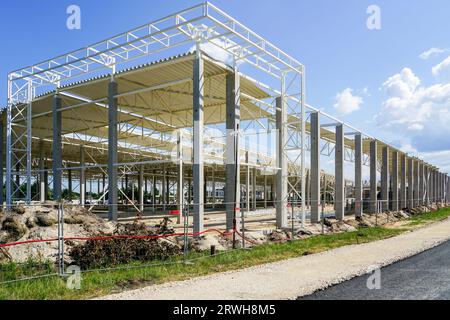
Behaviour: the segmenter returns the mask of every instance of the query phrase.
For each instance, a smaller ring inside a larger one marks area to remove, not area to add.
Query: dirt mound
[[[120,236],[142,237],[153,236],[157,236],[173,233],[173,229],[168,227],[168,219],[165,219],[161,224],[154,229],[151,229],[142,223],[135,223],[127,225],[118,225],[112,236],[118,236],[118,238],[111,238],[103,240],[95,240],[86,242],[72,247],[69,253],[73,263],[83,269],[88,269],[113,266],[130,263],[136,261],[142,261],[163,260],[182,253],[182,247],[175,243],[164,238],[158,239],[126,238],[120,238]]]
[[[58,230],[57,226],[58,216],[58,211],[56,205],[48,205],[28,207],[19,206],[9,211],[2,212],[0,215],[0,244],[33,240],[41,240],[54,239],[58,237]],[[72,207],[70,208],[65,208],[64,231],[64,237],[88,237],[100,234],[108,235],[113,233],[115,228],[115,224],[98,218],[86,209],[78,207]],[[5,248],[0,251],[0,262],[7,261],[23,262],[29,259],[49,259],[54,260],[57,255],[57,242],[48,241],[50,242],[27,244]],[[70,250],[70,245],[66,245],[66,250]]]

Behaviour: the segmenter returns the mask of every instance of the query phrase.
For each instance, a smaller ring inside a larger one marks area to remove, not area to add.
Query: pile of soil
[[[58,237],[58,211],[56,205],[48,204],[48,205],[28,207],[20,206],[8,211],[0,212],[0,244],[38,240],[54,239]],[[98,218],[85,208],[79,207],[65,208],[64,217],[64,237],[90,237],[94,235],[107,235],[112,234],[115,228],[115,224]],[[30,259],[39,260],[54,260],[57,256],[58,250],[58,246],[57,242],[45,242],[20,245],[4,248],[0,251],[0,262],[14,261],[15,262],[24,262]],[[65,249],[69,251],[71,245],[67,245]]]
[[[101,240],[92,240],[72,247],[69,252],[72,263],[84,269],[90,269],[113,266],[139,261],[164,260],[168,258],[182,253],[182,247],[168,238],[151,239],[135,238],[119,238],[122,236],[151,237],[174,233],[173,229],[168,228],[168,219],[166,219],[159,225],[153,229],[148,228],[145,224],[136,222],[132,224],[122,225],[118,225],[112,236],[120,237]]]

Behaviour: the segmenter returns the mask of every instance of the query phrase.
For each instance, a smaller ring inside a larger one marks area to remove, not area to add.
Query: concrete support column
[[[423,206],[424,204],[424,166],[422,162],[419,162],[419,206]]]
[[[72,201],[72,190],[73,192],[72,183],[72,171],[70,168],[68,171],[68,200],[71,201]]]
[[[256,211],[257,209],[257,201],[256,196],[257,198],[257,172],[256,168],[252,168],[252,211]]]
[[[336,133],[335,142],[336,140],[335,148],[335,175],[336,179],[335,184],[335,199],[336,215],[336,219],[342,221],[344,220],[345,208],[345,191],[344,168],[344,130],[343,125],[337,125],[335,135]]]
[[[116,165],[118,161],[118,155],[117,151],[118,143],[118,128],[117,130],[118,120],[117,114],[118,106],[118,102],[116,97],[118,90],[118,86],[116,82],[113,81],[109,83],[108,102],[108,167],[108,216],[109,220],[118,221],[118,188],[117,183],[118,177],[118,173]]]
[[[144,166],[142,165],[140,165],[139,170],[138,185],[139,203],[139,209],[142,215],[144,212],[144,170]]]
[[[241,209],[240,202],[240,161],[239,138],[238,133],[240,129],[240,78],[237,72],[227,73],[226,80],[226,141],[227,145],[226,150],[226,171],[225,192],[226,214],[226,226],[229,231],[233,229],[234,218],[237,211]]]
[[[418,160],[414,161],[414,207],[419,207],[420,203],[420,186],[419,167],[420,165]]]
[[[53,197],[55,201],[60,201],[62,194],[62,131],[62,115],[60,111],[62,99],[57,93],[53,98],[53,104],[52,108],[53,116]]]
[[[264,208],[267,209],[268,205],[267,201],[268,199],[268,195],[267,180],[267,176],[265,171],[264,173]]]
[[[194,162],[193,166],[194,208],[194,233],[202,232],[204,229],[204,206],[203,202],[204,198],[204,190],[203,186],[204,180],[204,157],[203,153],[204,143],[204,81],[204,63],[201,52],[197,50],[197,56],[194,61],[193,72],[193,150]]]
[[[414,208],[414,178],[413,180],[414,174],[414,162],[412,158],[409,158],[408,161],[408,193],[407,191],[408,197],[408,209],[410,209]]]
[[[318,223],[320,220],[320,196],[321,192],[320,177],[320,141],[321,137],[320,130],[320,114],[317,112],[315,112],[310,114],[311,138],[311,147],[310,158],[311,168],[310,172],[311,180],[311,223]]]
[[[431,200],[430,195],[430,170],[429,166],[425,166],[424,169],[425,177],[426,187],[425,191],[426,193],[425,202],[426,200],[426,205],[430,205],[429,204]]]
[[[362,134],[356,134],[355,137],[355,193],[355,217],[361,217],[363,212],[363,196],[362,173],[362,157],[363,153],[362,138]]]
[[[178,222],[180,222],[183,214],[184,206],[184,181],[183,158],[183,137],[181,129],[178,133],[177,140],[177,157],[179,160],[178,168],[177,183],[177,208],[179,212],[178,218]]]
[[[398,152],[393,150],[392,155],[392,166],[391,170],[392,178],[392,211],[399,211],[399,190],[398,169]]]
[[[216,205],[216,200],[217,202],[216,195],[216,185],[215,170],[213,170],[212,173],[212,208],[215,209]]]
[[[156,189],[157,191],[156,183],[156,181],[157,183],[155,174],[153,174],[152,179],[152,198],[153,212],[157,211],[156,210]]]
[[[377,179],[377,141],[373,139],[370,143],[370,207],[370,213],[376,213],[377,211],[377,184],[378,186]]]
[[[44,148],[43,142],[44,141],[40,140],[39,147],[39,180],[40,188],[39,186],[40,197],[40,201],[41,203],[45,203],[46,199],[46,191],[45,170]]]
[[[408,207],[407,202],[406,181],[406,155],[402,155],[401,158],[401,165],[400,178],[401,182],[400,191],[400,209],[404,209]]]
[[[432,167],[428,167],[428,203],[430,204],[434,202],[433,193],[433,169]]]
[[[389,173],[389,148],[387,147],[383,147],[382,154],[382,163],[381,184],[381,190],[382,210],[383,212],[388,211],[389,211],[389,180],[390,182]]]
[[[435,203],[435,192],[434,175],[435,173],[434,168],[430,168],[430,201],[431,203]]]
[[[86,202],[86,185],[85,166],[85,153],[84,146],[80,146],[80,206],[84,206]]]
[[[280,169],[278,170],[276,180],[277,180],[276,187],[277,196],[276,197],[276,223],[278,228],[282,228],[287,226],[287,211],[288,189],[288,180],[287,159],[284,151],[287,135],[285,123],[287,122],[287,112],[285,104],[282,97],[278,97],[276,100],[276,105],[277,109],[276,114],[276,128],[278,132],[277,151],[277,155],[278,165]],[[306,195],[302,195],[304,198]]]

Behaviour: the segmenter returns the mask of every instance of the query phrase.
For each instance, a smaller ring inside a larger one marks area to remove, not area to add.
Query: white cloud
[[[422,53],[419,57],[424,60],[428,60],[429,58],[437,56],[443,53],[448,52],[448,50],[447,49],[437,48],[432,48]]]
[[[224,49],[222,48],[226,45],[225,44],[222,40],[218,39],[214,39],[210,42],[205,42],[200,45],[200,49],[209,56],[214,59],[220,62],[224,63],[228,65],[233,65],[234,60],[233,55],[228,52]],[[197,46],[193,46],[190,50],[190,52],[195,52]]]
[[[386,127],[397,134],[410,138],[412,147],[421,151],[433,151],[450,149],[450,139],[447,138],[450,133],[450,95],[450,83],[439,83],[429,86],[425,86],[421,85],[421,80],[415,75],[411,69],[405,68],[399,73],[389,78],[382,86],[387,95],[387,99],[383,103],[382,111],[379,113],[377,121],[380,126]]]
[[[446,59],[432,68],[432,72],[434,76],[439,76],[445,74],[450,74],[450,57],[449,55]]]
[[[353,90],[350,88],[346,88],[341,92],[336,95],[334,107],[338,110],[339,113],[344,115],[353,113],[354,112],[360,109],[360,107],[363,103],[363,99],[359,96],[353,95]]]

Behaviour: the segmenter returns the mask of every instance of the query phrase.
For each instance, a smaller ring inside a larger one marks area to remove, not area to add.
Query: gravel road
[[[215,274],[184,281],[156,285],[112,295],[101,298],[107,300],[239,300],[278,300],[295,299],[346,281],[369,272],[374,267],[384,267],[432,248],[450,240],[450,219],[392,238],[365,244],[348,246],[317,254],[230,272]]]

